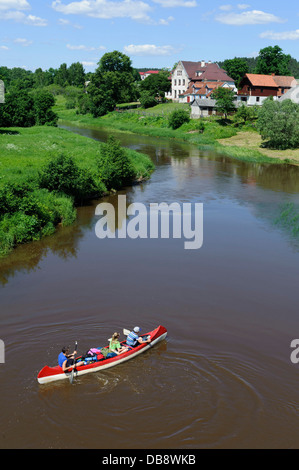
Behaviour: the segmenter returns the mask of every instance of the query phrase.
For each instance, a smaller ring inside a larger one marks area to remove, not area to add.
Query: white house
[[[186,102],[191,102],[192,98],[186,91],[191,90],[193,85],[199,89],[207,83],[218,83],[218,86],[225,83],[225,86],[235,87],[233,79],[227,75],[228,74],[215,63],[202,61],[198,62],[184,61],[180,61],[172,73],[172,83],[171,98],[173,101]]]

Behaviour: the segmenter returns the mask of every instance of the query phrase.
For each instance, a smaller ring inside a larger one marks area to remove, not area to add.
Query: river
[[[247,164],[176,142],[156,138],[113,132],[123,145],[145,153],[151,157],[157,168],[149,181],[121,191],[128,203],[137,202],[147,205],[153,202],[203,203],[203,246],[197,250],[186,250],[182,239],[99,239],[95,234],[97,200],[79,209],[76,223],[41,241],[19,247],[0,264],[1,337],[5,344],[5,364],[0,364],[1,402],[0,448],[184,449],[223,448],[299,448],[298,364],[291,362],[291,341],[299,337],[298,318],[299,244],[289,228],[274,222],[288,202],[299,207],[299,168],[294,166]],[[56,365],[57,356],[64,343],[73,345],[77,339],[80,353],[106,342],[113,332],[138,325],[145,333],[160,324],[168,329],[167,339],[135,359],[109,370],[76,378],[72,386],[67,380],[43,386],[37,383],[37,374],[44,365]],[[65,127],[103,142],[107,139],[107,131]],[[116,194],[104,199],[117,206]]]

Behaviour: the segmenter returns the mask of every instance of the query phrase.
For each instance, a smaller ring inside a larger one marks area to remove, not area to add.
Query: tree
[[[154,106],[158,103],[157,102],[154,95],[150,92],[145,90],[146,91],[142,91],[139,98],[140,103],[143,108],[149,108]]]
[[[98,162],[99,175],[101,180],[105,185],[108,190],[112,189],[116,190],[132,182],[135,176],[134,169],[126,150],[120,146],[120,143],[112,136],[110,136],[107,142],[101,146],[101,157]]]
[[[30,127],[34,125],[36,120],[34,106],[34,100],[27,92],[23,91],[14,91],[7,94],[6,97],[5,103],[0,106],[0,127]]]
[[[259,55],[257,59],[257,63],[255,73],[260,74],[290,75],[289,65],[291,56],[283,53],[281,47],[277,46],[270,46],[260,50]]]
[[[91,82],[88,87],[88,93],[90,97],[92,114],[96,117],[101,116],[114,109],[117,103],[120,103],[132,101],[136,99],[136,91],[134,75],[134,70],[132,67],[130,58],[124,54],[114,50],[113,52],[104,54],[98,64],[98,67],[91,78]]]
[[[53,95],[49,92],[45,90],[42,90],[35,94],[34,99],[34,103],[36,122],[37,125],[56,125],[58,120],[57,114],[53,112],[52,108],[55,104],[55,99]]]
[[[189,113],[183,109],[176,109],[170,114],[168,122],[169,122],[169,126],[173,128],[174,130],[180,127],[185,123],[189,122],[190,118]]]
[[[77,87],[83,87],[85,82],[85,71],[83,65],[79,62],[78,62],[71,64],[71,65],[68,70],[68,78],[70,85]]]
[[[229,88],[218,87],[212,94],[212,98],[216,100],[216,106],[217,110],[221,112],[225,115],[225,119],[227,119],[227,114],[236,110],[234,102],[235,95],[233,90]]]
[[[144,80],[140,84],[140,91],[148,91],[154,97],[160,98],[165,96],[165,92],[169,92],[171,89],[171,82],[169,79],[169,72],[163,71],[156,74],[151,74]]]
[[[229,76],[233,79],[237,87],[239,87],[240,80],[244,77],[245,74],[249,72],[249,68],[247,63],[245,59],[235,57],[234,59],[228,59],[224,61],[222,66],[226,71]]]
[[[133,73],[132,63],[130,58],[124,54],[116,50],[115,51],[106,53],[103,55],[99,62],[99,66],[98,70],[102,73],[108,72]]]
[[[259,112],[257,123],[257,127],[263,140],[267,141],[266,145],[271,148],[277,149],[298,148],[299,146],[299,105],[289,100],[284,100],[281,102],[267,98],[263,104]]]
[[[242,105],[238,107],[236,114],[234,116],[234,121],[238,123],[240,121],[244,124],[248,121],[254,121],[257,119],[258,109],[257,111],[257,106],[247,106],[243,103]]]
[[[69,75],[67,65],[66,63],[62,63],[59,68],[55,74],[54,81],[54,83],[64,87],[69,85]]]

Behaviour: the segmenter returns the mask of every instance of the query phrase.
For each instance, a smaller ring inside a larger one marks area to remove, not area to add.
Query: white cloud
[[[21,45],[23,47],[27,47],[33,43],[33,41],[23,38],[18,38],[14,40],[14,43]]]
[[[299,40],[299,29],[292,31],[288,31],[276,33],[272,31],[266,31],[260,34],[260,37],[274,40]]]
[[[96,66],[97,64],[96,62],[88,61],[82,61],[81,63],[83,66],[90,67]]]
[[[0,50],[9,50],[9,47],[5,46],[6,45],[1,45],[0,48]]]
[[[167,25],[172,21],[174,21],[174,17],[170,16],[166,19],[160,19],[158,23],[158,24],[163,25]]]
[[[84,28],[80,25],[71,23],[69,20],[60,18],[59,20],[58,18],[58,24],[61,26],[70,26],[77,29],[81,29]]]
[[[247,4],[239,4],[238,3],[237,8],[242,10],[245,9],[249,8],[251,6]]]
[[[226,24],[231,25],[237,25],[237,26],[253,24],[264,24],[272,22],[281,23],[286,21],[272,14],[257,10],[251,10],[253,11],[248,11],[240,13],[227,13],[216,16],[216,21]]]
[[[124,47],[124,51],[126,54],[138,56],[164,56],[171,55],[174,51],[173,47],[169,45],[160,46],[152,45],[154,44],[134,45],[133,44]]]
[[[67,44],[66,48],[67,47],[69,50],[73,50],[90,51],[102,50],[107,49],[103,46],[95,47],[92,47],[84,45],[73,45]]]
[[[30,4],[26,1],[28,0],[0,0],[0,10],[7,10],[14,9],[19,10],[30,9]]]
[[[197,5],[196,0],[153,0],[154,2],[159,4],[163,7],[168,7],[166,8],[173,7],[188,7],[186,8],[192,7],[196,7]]]
[[[122,0],[118,1],[102,0],[82,0],[73,2],[66,4],[62,3],[61,0],[56,0],[52,2],[52,7],[57,11],[66,14],[72,14],[83,15],[96,18],[108,19],[115,18],[129,18],[140,21],[149,21],[150,19],[148,15],[152,8],[145,2],[138,0]]]
[[[225,11],[229,11],[233,8],[232,5],[228,4],[226,5],[221,5],[219,8],[220,10]]]
[[[33,15],[27,15],[22,12],[18,11],[8,11],[1,14],[0,20],[12,20],[21,23],[34,26],[47,26],[47,20],[37,17]]]

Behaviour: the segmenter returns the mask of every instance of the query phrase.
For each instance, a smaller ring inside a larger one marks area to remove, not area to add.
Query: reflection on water
[[[292,166],[247,164],[207,152],[200,152],[195,147],[154,138],[116,133],[121,143],[150,155],[157,167],[149,181],[123,190],[127,206],[136,201],[148,205],[153,202],[204,203],[204,242],[201,250],[183,250],[181,240],[113,239],[98,240],[95,234],[95,207],[100,202],[111,202],[118,216],[117,194],[78,209],[77,222],[72,227],[60,228],[56,234],[41,241],[22,246],[1,263],[1,339],[5,339],[7,364],[0,371],[2,397],[0,447],[130,448],[165,448],[298,447],[298,370],[290,360],[290,342],[298,326],[298,277],[299,255],[293,230],[299,203],[298,169]],[[37,373],[45,364],[54,365],[62,345],[78,340],[80,353],[106,342],[113,332],[132,327],[139,323],[145,333],[161,323],[168,328],[167,340],[129,362],[110,370],[81,377],[72,385],[68,382],[39,387],[36,380]],[[106,131],[80,129],[80,133],[104,140],[108,137]],[[147,423],[136,433],[137,422]]]

